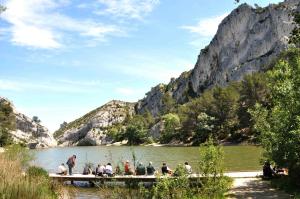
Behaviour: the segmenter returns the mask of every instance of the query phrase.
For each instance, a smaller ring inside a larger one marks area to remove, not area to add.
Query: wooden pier
[[[118,175],[111,177],[104,177],[92,175],[84,175],[80,174],[66,175],[60,175],[52,173],[50,173],[49,176],[51,179],[56,180],[61,182],[70,181],[82,181],[91,182],[95,184],[97,183],[112,182],[123,182],[128,183],[137,182],[135,183],[144,182],[150,182],[155,183],[158,179],[169,178],[175,178],[177,177],[167,175],[163,176],[145,175]],[[256,172],[235,172],[225,173],[224,175],[229,177],[236,178],[250,178],[257,177],[262,175],[262,172],[258,171],[254,171]],[[204,177],[198,174],[191,174],[186,177],[191,181],[197,182],[197,180],[199,180]]]

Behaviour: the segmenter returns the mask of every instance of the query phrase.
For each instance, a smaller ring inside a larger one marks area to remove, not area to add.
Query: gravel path
[[[234,178],[233,186],[227,196],[228,198],[245,199],[288,199],[292,198],[290,195],[285,193],[286,192],[281,191],[271,188],[270,183],[269,181],[265,181],[260,178],[254,177],[248,177],[244,178]]]

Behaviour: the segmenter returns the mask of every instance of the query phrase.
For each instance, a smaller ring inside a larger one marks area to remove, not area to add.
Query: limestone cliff
[[[172,79],[170,83],[164,86],[165,90],[159,89],[161,85],[154,87],[151,91],[147,93],[145,98],[139,101],[136,106],[137,113],[142,113],[148,110],[156,116],[162,108],[162,96],[168,91],[178,103],[185,103],[189,97],[199,96],[206,89],[216,85],[224,86],[231,81],[241,80],[244,75],[258,71],[264,70],[274,58],[288,46],[288,39],[294,26],[292,13],[296,10],[300,11],[299,0],[287,0],[282,3],[276,4],[272,4],[264,8],[254,8],[246,4],[241,5],[230,13],[221,23],[216,34],[208,46],[201,50],[196,63],[192,71],[184,73],[177,79]]]
[[[60,146],[65,146],[88,145],[96,145],[107,144],[113,141],[106,134],[106,129],[114,124],[123,122],[128,116],[134,114],[134,103],[123,102],[121,101],[113,100],[102,106],[88,113],[82,117],[72,122],[71,122],[54,133],[55,138],[57,139]]]
[[[13,110],[13,113],[15,117],[15,130],[10,132],[14,141],[15,142],[19,143],[23,143],[27,145],[31,148],[44,148],[56,146],[57,144],[56,140],[54,139],[52,134],[49,132],[47,128],[43,126],[39,123],[34,121],[30,118],[23,114],[18,112],[11,102],[7,99],[2,97],[0,97],[0,102],[3,103],[9,103]]]

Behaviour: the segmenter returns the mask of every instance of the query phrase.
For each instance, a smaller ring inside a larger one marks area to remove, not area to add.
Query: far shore
[[[191,144],[177,143],[170,143],[166,144],[156,143],[150,143],[152,144],[148,144],[132,145],[133,146],[137,146],[154,147],[198,147],[196,146]],[[222,142],[218,144],[221,146],[259,146],[257,147],[261,146],[258,144],[246,142],[237,143],[235,142]],[[111,147],[126,146],[131,147],[131,146],[131,145],[127,145],[127,142],[115,142],[113,143],[101,145],[93,145],[96,146],[104,146]],[[56,146],[44,148],[36,148],[38,149],[57,148],[73,147],[77,147],[76,145],[72,146],[60,146],[58,145]],[[1,151],[1,146],[0,148],[0,153]],[[79,145],[78,147],[80,147]],[[4,152],[4,149],[3,150]]]

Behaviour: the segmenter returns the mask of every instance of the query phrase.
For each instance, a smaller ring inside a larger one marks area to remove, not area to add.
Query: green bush
[[[26,175],[30,176],[28,177],[33,177],[35,178],[40,177],[44,177],[48,178],[48,172],[44,169],[40,167],[34,166],[30,166],[26,171]]]

